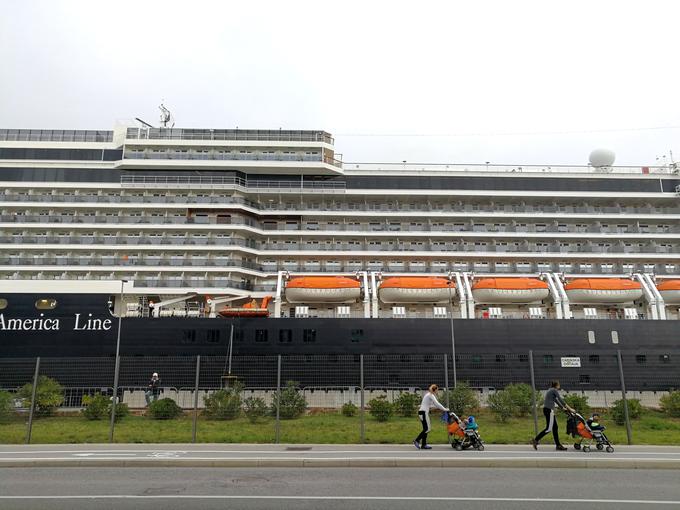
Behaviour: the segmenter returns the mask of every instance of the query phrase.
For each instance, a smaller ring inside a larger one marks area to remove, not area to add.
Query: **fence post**
[[[533,350],[529,350],[529,363],[531,383],[532,393],[532,411],[534,426],[534,435],[536,436],[538,433],[538,426],[536,394],[535,379],[534,367],[533,358]]]
[[[450,409],[450,389],[449,385],[448,366],[448,355],[444,353],[443,357],[444,363],[444,379],[446,391],[446,407]]]
[[[632,432],[627,401],[623,368],[622,363],[622,358],[620,348],[617,352],[617,362],[619,370],[621,389],[623,403],[624,409],[624,415],[626,428],[627,438],[628,445],[632,445]]]
[[[198,355],[196,361],[195,385],[194,388],[194,407],[192,427],[192,443],[196,443],[197,426],[198,406],[199,383],[200,369],[200,355]]]
[[[26,444],[30,444],[32,432],[32,426],[35,407],[35,401],[39,375],[40,361],[40,357],[37,357],[36,360],[35,372],[34,374],[32,391],[31,402],[29,413],[28,427],[27,432],[26,440]]]
[[[279,444],[280,438],[280,404],[281,382],[281,356],[279,353],[277,361],[277,382],[276,405],[276,411],[275,434],[275,443]]]
[[[365,441],[365,424],[364,420],[365,418],[364,414],[365,406],[364,379],[364,357],[362,353],[360,356],[360,442],[363,444]]]
[[[114,378],[113,388],[112,405],[110,420],[109,441],[112,444],[114,440],[115,414],[117,405],[117,401],[118,385],[119,377],[120,357],[117,353],[115,361]]]

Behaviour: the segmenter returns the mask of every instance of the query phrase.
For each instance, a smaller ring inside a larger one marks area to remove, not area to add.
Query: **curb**
[[[522,468],[545,469],[657,469],[680,470],[680,459],[618,459],[596,458],[571,459],[489,458],[460,458],[426,459],[400,457],[382,458],[366,458],[349,457],[345,458],[257,458],[244,459],[240,458],[227,459],[149,459],[145,458],[133,459],[0,459],[0,468],[52,468],[131,467],[135,468],[168,467],[255,468],[415,468]]]

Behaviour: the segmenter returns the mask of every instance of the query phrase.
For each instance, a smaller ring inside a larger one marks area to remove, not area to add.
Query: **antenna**
[[[160,120],[161,127],[166,128],[173,128],[175,124],[174,116],[172,114],[169,109],[166,108],[162,102],[159,107],[160,111],[161,111]]]

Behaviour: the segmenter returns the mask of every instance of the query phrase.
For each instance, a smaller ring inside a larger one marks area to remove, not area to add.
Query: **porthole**
[[[52,298],[42,298],[44,299],[40,299],[35,302],[35,307],[40,310],[51,310],[57,307],[57,300]]]
[[[6,309],[8,305],[8,301],[6,299],[2,298],[0,298],[0,310]]]

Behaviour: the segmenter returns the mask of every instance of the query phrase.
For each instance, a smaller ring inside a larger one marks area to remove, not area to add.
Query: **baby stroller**
[[[453,412],[444,412],[441,419],[447,424],[448,436],[449,443],[455,450],[460,451],[471,447],[479,451],[484,451],[484,444],[478,432],[474,429],[466,428],[466,424]]]
[[[572,437],[579,438],[574,444],[575,450],[581,450],[586,453],[590,452],[593,441],[597,450],[601,450],[605,449],[607,453],[612,453],[614,449],[604,432],[604,426],[601,426],[596,429],[591,429],[586,419],[578,413],[570,413],[567,422],[567,433],[572,435]]]

